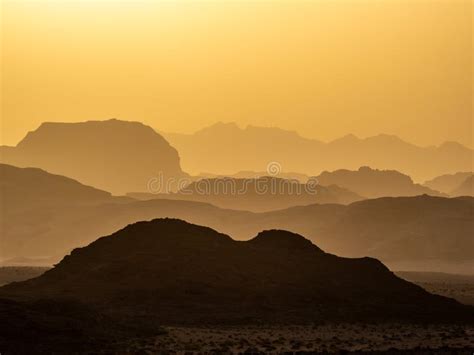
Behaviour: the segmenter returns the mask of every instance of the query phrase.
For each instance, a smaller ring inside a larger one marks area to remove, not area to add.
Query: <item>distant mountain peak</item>
[[[219,121],[209,126],[203,128],[195,132],[197,133],[194,134],[203,134],[220,132],[225,131],[242,131],[242,127],[241,129],[236,122],[227,122]]]
[[[355,143],[360,141],[360,138],[355,135],[351,133],[346,135],[345,135],[330,142],[328,143],[331,144],[342,144],[340,143],[346,144]]]
[[[412,146],[416,146],[411,143],[409,143],[396,135],[382,133],[377,135],[376,135],[365,138],[364,141],[379,144],[385,144],[389,143],[396,144]]]
[[[462,151],[466,149],[467,148],[463,145],[457,142],[453,141],[447,141],[443,143],[439,146],[440,151],[441,150],[448,151]]]
[[[171,177],[175,178],[185,175],[181,169],[179,156],[177,150],[169,144],[167,140],[152,128],[140,122],[110,119],[103,121],[66,122],[45,122],[37,129],[28,133],[22,141],[14,148],[7,149],[2,148],[0,157],[2,162],[23,167],[39,167],[56,174],[68,176],[81,182],[117,194],[123,194],[129,191],[148,191],[150,180],[157,177],[161,173],[164,178]],[[163,191],[171,186],[160,186]]]

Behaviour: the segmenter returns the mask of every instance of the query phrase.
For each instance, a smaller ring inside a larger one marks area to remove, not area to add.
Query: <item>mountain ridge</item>
[[[180,200],[159,199],[140,201],[130,198],[109,196],[107,192],[99,192],[100,199],[86,195],[80,200],[58,188],[54,177],[44,171],[41,179],[33,177],[33,184],[26,178],[14,177],[5,185],[1,185],[2,201],[8,202],[8,209],[2,209],[2,258],[7,259],[22,257],[48,259],[61,257],[75,247],[88,244],[101,235],[107,235],[132,222],[160,217],[173,217],[208,226],[235,237],[244,240],[265,229],[282,229],[304,235],[329,252],[350,256],[370,255],[382,260],[390,266],[418,262],[412,269],[417,270],[430,267],[434,271],[466,272],[474,263],[470,250],[474,248],[473,240],[471,236],[473,227],[472,214],[474,197],[451,198],[427,196],[403,197],[391,197],[365,200],[347,205],[331,204],[313,204],[260,213],[220,208],[209,203]],[[25,211],[25,197],[35,199],[35,204]],[[12,168],[17,172],[29,175],[29,169]],[[39,200],[35,194],[42,191],[50,191]],[[49,196],[52,190],[47,185],[55,187],[55,193]],[[0,182],[6,178],[5,174],[0,174]],[[66,180],[79,186],[74,180]]]
[[[37,129],[28,133],[22,141],[15,147],[0,147],[0,158],[3,163],[24,167],[38,167],[53,173],[67,176],[78,180],[88,185],[117,194],[123,194],[129,191],[147,191],[150,180],[162,174],[164,179],[188,176],[181,169],[179,155],[175,148],[171,146],[167,140],[154,131],[151,127],[139,122],[112,119],[103,121],[90,121],[70,123],[58,122],[45,122]],[[168,187],[164,185],[163,190]]]
[[[357,170],[339,169],[331,172],[325,171],[316,177],[319,183],[326,186],[333,184],[347,189],[367,198],[373,198],[395,196],[414,196],[428,194],[434,196],[447,196],[447,195],[420,184],[415,184],[410,176],[401,173],[395,170],[385,170],[373,169],[369,167],[361,167]]]
[[[162,194],[144,193],[128,193],[127,196],[141,200],[158,199],[170,199],[209,202],[218,207],[257,212],[262,212],[281,209],[297,205],[306,205],[314,203],[333,203],[348,204],[363,199],[363,197],[345,188],[334,185],[322,186],[315,181],[310,181],[303,183],[293,179],[286,179],[270,176],[263,176],[256,178],[205,178],[191,182],[175,193]]]
[[[439,145],[422,147],[409,143],[394,135],[382,134],[365,138],[359,138],[354,135],[350,135],[327,142],[322,142],[315,139],[305,138],[295,132],[269,127],[259,127],[255,129],[241,128],[234,123],[220,123],[205,128],[192,134],[162,133],[180,152],[184,169],[189,172],[195,174],[205,171],[217,174],[231,174],[241,170],[263,171],[269,162],[278,161],[284,171],[294,171],[310,175],[317,175],[324,170],[347,169],[356,169],[362,166],[372,166],[373,168],[397,170],[411,176],[417,181],[424,181],[433,176],[471,169],[473,150],[458,143],[446,142]]]
[[[84,301],[106,311],[145,312],[167,323],[196,323],[287,322],[311,322],[325,320],[369,320],[385,322],[389,320],[474,321],[474,308],[462,305],[452,299],[430,294],[421,288],[397,277],[378,260],[371,258],[348,259],[326,253],[300,235],[278,230],[267,231],[248,241],[240,242],[214,230],[177,219],[166,218],[134,223],[108,236],[102,237],[85,247],[74,250],[56,266],[37,278],[4,286],[0,290],[0,297],[25,299],[60,298]]]

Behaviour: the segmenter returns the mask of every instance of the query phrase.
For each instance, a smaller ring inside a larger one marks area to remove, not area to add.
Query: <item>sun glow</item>
[[[396,134],[417,144],[437,144],[446,140],[456,140],[470,146],[472,142],[472,1],[319,1],[315,2],[291,1],[246,1],[236,2],[83,0],[79,1],[3,1],[2,141],[6,144],[14,144],[43,121],[78,121],[115,117],[143,121],[161,130],[190,132],[218,121],[235,121],[241,124],[269,125],[296,130],[308,136],[328,140],[351,132],[362,137],[382,133]]]

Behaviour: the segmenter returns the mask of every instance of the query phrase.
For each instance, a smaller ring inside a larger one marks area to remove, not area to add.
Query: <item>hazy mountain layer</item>
[[[474,175],[471,175],[466,178],[459,186],[452,191],[451,191],[450,195],[455,196],[474,196]]]
[[[219,207],[233,209],[260,212],[282,209],[294,206],[318,203],[323,204],[327,203],[348,204],[364,198],[348,190],[335,185],[329,186],[321,186],[311,182],[303,184],[296,181],[266,176],[252,179],[222,178],[202,179],[191,183],[176,193],[167,194],[135,193],[127,194],[131,197],[144,200],[155,199],[185,200],[192,201],[207,202]]]
[[[184,170],[190,173],[210,172],[221,174],[230,174],[243,170],[263,171],[270,162],[277,161],[285,172],[294,171],[316,176],[325,170],[347,169],[354,170],[362,166],[370,166],[374,168],[397,170],[410,175],[417,181],[423,181],[437,175],[471,170],[473,151],[457,143],[447,142],[437,147],[420,147],[406,142],[395,136],[380,135],[363,139],[349,135],[328,143],[302,137],[295,132],[287,131],[277,128],[249,126],[243,129],[232,123],[219,123],[191,134],[162,133],[180,153]]]
[[[444,193],[449,194],[454,190],[460,186],[468,177],[473,176],[473,172],[458,172],[454,174],[448,174],[436,177],[430,180],[425,182],[424,185],[430,188]]]
[[[158,219],[150,222],[140,222],[129,226],[109,236],[101,238],[84,248],[76,249],[54,268],[38,278],[5,286],[0,289],[1,296],[30,299],[61,298],[81,300],[107,310],[146,313],[167,323],[199,323],[312,322],[324,320],[430,320],[434,321],[455,320],[474,321],[474,309],[447,298],[430,294],[419,287],[397,277],[377,260],[369,258],[353,259],[341,258],[324,252],[302,236],[282,230],[263,231],[249,241],[238,242],[209,228],[193,225],[180,220]]]
[[[415,184],[410,177],[397,171],[391,170],[382,170],[372,169],[368,167],[360,167],[357,171],[343,170],[343,169],[330,172],[325,171],[317,177],[318,182],[322,185],[326,186],[334,184],[352,191],[368,198],[373,198],[393,196],[413,196],[427,194],[434,196],[443,196],[444,194],[419,184]]]
[[[133,222],[161,217],[173,217],[208,226],[229,234],[238,239],[248,239],[263,229],[285,229],[305,235],[327,251],[348,256],[374,256],[392,265],[411,265],[410,269],[458,272],[465,272],[474,266],[472,253],[474,242],[472,236],[474,199],[470,197],[456,198],[445,198],[425,196],[375,199],[356,202],[347,206],[336,204],[316,204],[262,213],[222,209],[206,203],[187,201],[163,200],[139,201],[129,198],[111,197],[108,193],[84,186],[73,180],[49,174],[37,169],[21,169],[2,165],[2,215],[1,226],[2,233],[0,258],[7,259],[22,257],[33,258],[61,257],[75,247],[86,245],[102,235],[107,235]]]
[[[104,121],[92,121],[77,123],[44,123],[36,130],[30,133],[15,147],[1,147],[0,154],[0,160],[5,163],[23,167],[39,167],[52,173],[64,175],[78,180],[86,184],[118,194],[123,194],[130,191],[147,191],[151,179],[161,176],[165,179],[172,177],[180,177],[184,175],[180,167],[178,152],[161,136],[151,128],[140,123],[114,120]]]

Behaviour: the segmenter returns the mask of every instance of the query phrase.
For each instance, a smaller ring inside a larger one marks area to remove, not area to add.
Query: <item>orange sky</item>
[[[162,131],[190,132],[218,121],[235,121],[241,124],[273,126],[296,130],[305,136],[328,140],[350,133],[363,137],[380,133],[396,134],[409,141],[422,145],[437,144],[445,140],[456,140],[472,147],[473,126],[472,63],[472,1],[387,0],[351,1],[334,0],[305,2],[291,1],[253,1],[213,2],[179,1],[43,0],[39,1],[5,0],[2,13],[2,94],[1,143],[13,145],[43,121],[80,121],[95,119],[117,118],[142,121]]]

